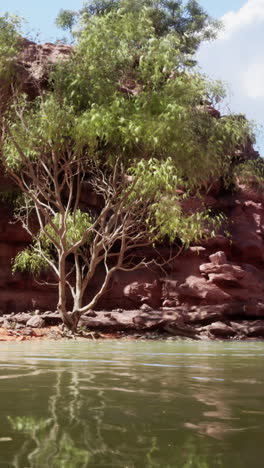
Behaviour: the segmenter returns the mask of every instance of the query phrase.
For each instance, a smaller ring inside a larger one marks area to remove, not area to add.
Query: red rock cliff
[[[203,200],[204,205],[224,212],[228,219],[226,230],[231,236],[220,235],[198,246],[193,246],[173,261],[167,271],[144,269],[126,274],[117,272],[108,291],[97,307],[108,309],[121,308],[125,309],[152,308],[160,310],[159,321],[168,313],[172,315],[170,332],[180,323],[193,324],[201,330],[201,334],[224,337],[243,334],[243,325],[246,330],[244,334],[248,336],[264,336],[264,220],[263,193],[240,185],[234,193],[224,191],[220,183]],[[20,226],[12,223],[12,211],[10,205],[1,203],[0,208],[1,212],[0,225],[0,310],[5,313],[35,309],[47,310],[54,309],[56,305],[56,289],[48,288],[36,284],[26,274],[11,274],[11,260],[30,240]],[[18,65],[24,70],[21,76],[21,86],[31,95],[37,94],[37,86],[45,86],[49,65],[71,53],[70,47],[50,44],[38,45],[26,40]],[[241,157],[250,159],[259,157],[250,143]],[[0,180],[0,189],[9,186],[9,182],[2,173]],[[220,118],[218,112],[208,108],[214,118]],[[100,278],[100,271],[94,283],[94,289]],[[250,331],[249,323],[256,327]],[[194,207],[198,200],[192,200]]]

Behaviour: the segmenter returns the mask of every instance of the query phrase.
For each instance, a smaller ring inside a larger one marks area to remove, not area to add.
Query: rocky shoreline
[[[245,306],[241,303],[210,306],[165,308],[158,310],[154,310],[146,306],[138,310],[127,310],[119,309],[111,311],[91,311],[81,317],[78,337],[94,339],[101,338],[159,339],[180,338],[199,340],[231,340],[264,339],[264,304],[258,303],[251,307]],[[72,338],[65,329],[59,314],[50,310],[43,313],[36,311],[32,313],[26,312],[6,314],[0,317],[0,341],[17,341]]]

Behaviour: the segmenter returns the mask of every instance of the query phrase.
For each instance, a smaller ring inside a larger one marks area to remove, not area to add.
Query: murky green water
[[[207,468],[222,467],[227,468],[264,467],[264,343],[202,343],[180,342],[99,342],[0,343],[0,467],[36,468],[117,467]]]

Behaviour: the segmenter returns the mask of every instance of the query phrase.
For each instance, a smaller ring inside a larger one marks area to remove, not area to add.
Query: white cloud
[[[242,8],[236,12],[232,11],[225,14],[222,18],[225,28],[220,38],[227,40],[231,38],[233,34],[245,27],[254,23],[263,23],[264,19],[264,0],[248,0]]]
[[[255,63],[251,64],[248,70],[243,74],[243,78],[242,82],[244,91],[246,96],[250,98],[261,98],[264,100],[264,57],[260,57],[259,61]]]
[[[225,81],[230,86],[231,92],[230,107],[235,112],[245,113],[251,119],[256,121],[264,126],[264,16],[264,0],[245,0],[245,4],[237,11],[231,11],[225,14],[222,18],[225,27],[223,31],[215,42],[208,44],[203,44],[198,54],[198,60],[202,69],[211,77]],[[264,156],[264,139],[259,141]]]

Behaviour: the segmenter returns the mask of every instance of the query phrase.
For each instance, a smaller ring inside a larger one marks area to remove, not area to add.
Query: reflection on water
[[[264,422],[263,400],[264,380],[263,372],[264,344],[258,343],[129,342],[108,342],[47,343],[0,343],[0,467],[31,468],[119,467],[128,468],[212,468],[217,467],[230,468],[262,467],[264,451],[262,439]]]
[[[53,466],[53,467],[88,466],[90,455],[88,451],[77,447],[71,437],[64,431],[60,436],[58,422],[55,422],[51,419],[42,419],[36,420],[32,418],[22,417],[16,418],[8,418],[13,430],[24,433],[27,437],[26,441],[15,455],[13,462],[13,466],[17,468],[23,467],[27,459],[29,465],[34,467]]]

